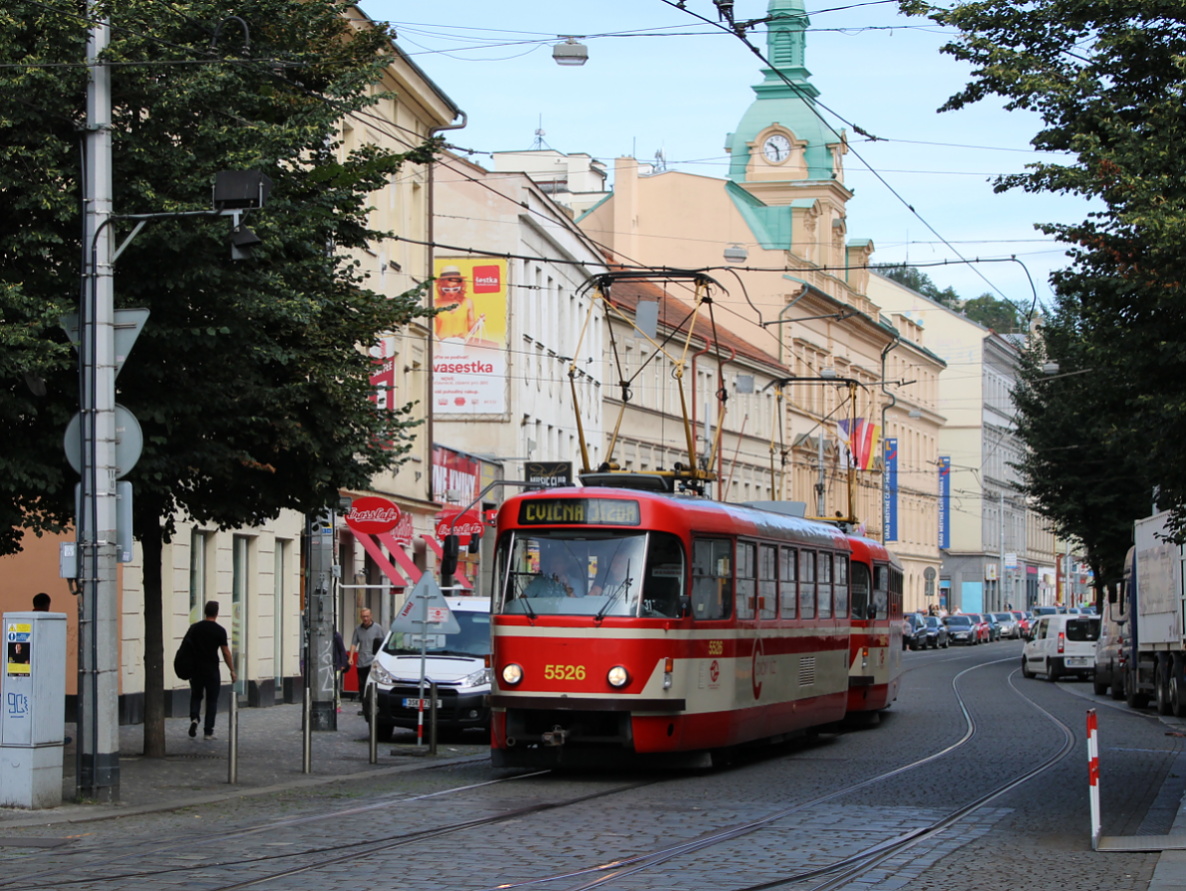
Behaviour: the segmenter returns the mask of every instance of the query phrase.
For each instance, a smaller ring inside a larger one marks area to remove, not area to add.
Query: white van
[[[428,681],[437,684],[437,726],[444,729],[489,728],[489,697],[491,682],[489,663],[491,645],[489,599],[482,597],[446,597],[446,602],[461,628],[457,634],[430,634],[426,642],[424,666],[425,686],[425,725],[429,718]],[[376,656],[368,678],[368,688],[377,694],[377,733],[380,740],[387,740],[395,727],[415,728],[418,721],[421,668],[421,635],[390,632]]]
[[[1100,617],[1084,615],[1056,614],[1041,616],[1037,621],[1031,638],[1024,647],[1022,659],[1022,675],[1029,678],[1043,672],[1051,682],[1066,674],[1071,674],[1086,678],[1094,677],[1096,642],[1100,635]]]

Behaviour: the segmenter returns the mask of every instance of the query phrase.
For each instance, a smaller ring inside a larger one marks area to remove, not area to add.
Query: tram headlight
[[[520,665],[513,663],[509,663],[503,667],[501,674],[502,681],[509,686],[514,686],[520,683],[523,678],[523,670]]]
[[[607,681],[612,687],[619,688],[626,686],[630,680],[629,672],[622,666],[615,666],[607,672]]]

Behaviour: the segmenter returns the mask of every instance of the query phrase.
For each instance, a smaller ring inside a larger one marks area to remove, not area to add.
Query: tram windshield
[[[685,573],[683,549],[677,536],[666,533],[593,533],[583,530],[516,531],[501,541],[498,557],[496,610],[504,614],[559,615],[678,617]]]

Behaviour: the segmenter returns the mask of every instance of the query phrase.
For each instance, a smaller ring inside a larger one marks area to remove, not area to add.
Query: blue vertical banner
[[[885,477],[883,488],[883,504],[885,521],[884,542],[898,541],[898,441],[895,437],[884,439],[883,444],[883,449]]]
[[[939,528],[938,544],[941,549],[950,549],[950,481],[951,461],[950,457],[939,456],[939,508],[938,512]]]

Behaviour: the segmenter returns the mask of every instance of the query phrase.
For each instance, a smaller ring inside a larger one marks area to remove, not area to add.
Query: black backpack
[[[174,671],[179,679],[188,681],[197,673],[198,662],[196,648],[187,631],[175,655],[173,662]]]

